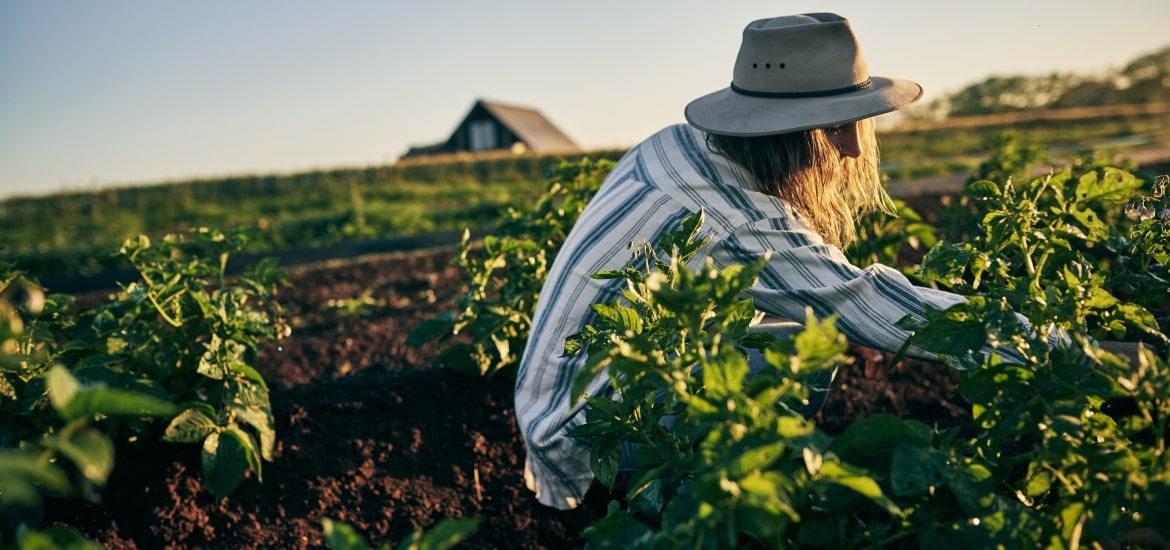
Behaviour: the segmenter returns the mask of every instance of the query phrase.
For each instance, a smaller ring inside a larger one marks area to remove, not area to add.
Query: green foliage
[[[18,470],[43,481],[63,464],[75,465],[78,475],[69,477],[74,488],[64,491],[52,484],[54,494],[94,499],[113,466],[113,440],[163,436],[170,441],[202,443],[205,485],[217,497],[231,492],[250,468],[259,479],[261,459],[272,461],[275,436],[267,386],[254,367],[261,344],[288,335],[273,294],[287,277],[270,261],[262,261],[233,281],[224,277],[228,256],[244,247],[247,236],[243,231],[227,235],[206,229],[167,237],[156,247],[145,237],[128,239],[118,253],[137,269],[140,279],[123,287],[105,303],[79,311],[65,295],[43,295],[35,284],[23,281],[10,265],[5,266],[3,291],[10,301],[17,289],[28,294],[27,305],[4,311],[3,355],[0,364],[0,432],[5,434],[2,447],[24,466]],[[150,418],[171,420],[165,431]],[[29,491],[0,492],[9,495],[29,495]],[[21,458],[29,453],[44,465]],[[25,500],[24,504],[39,505],[39,500]]]
[[[994,75],[970,85],[925,108],[944,111],[949,116],[985,115],[1054,107],[1087,107],[1123,104],[1165,102],[1166,78],[1170,76],[1170,45],[1131,60],[1123,69],[1102,75],[1085,75],[1052,73],[1040,75]]]
[[[3,413],[3,435],[0,439],[0,544],[14,544],[18,548],[92,548],[96,546],[65,526],[35,530],[43,517],[44,503],[42,495],[64,498],[83,498],[94,502],[107,481],[114,465],[114,443],[103,428],[109,422],[128,418],[171,417],[178,409],[170,400],[135,391],[109,387],[101,383],[83,384],[67,369],[59,364],[44,361],[46,354],[38,337],[26,331],[26,319],[45,313],[45,297],[39,287],[6,265],[0,267],[0,409]]]
[[[454,547],[474,533],[482,520],[478,518],[444,519],[427,530],[416,530],[400,541],[397,547],[392,547],[388,541],[377,548],[384,550],[446,550]],[[321,520],[327,544],[334,550],[366,550],[370,548],[368,541],[354,530],[350,525],[327,518]]]
[[[946,352],[965,373],[960,390],[973,405],[974,430],[939,432],[922,423],[881,415],[859,420],[834,439],[791,411],[807,394],[807,375],[841,364],[846,345],[829,320],[808,319],[805,330],[784,343],[749,333],[752,303],[737,297],[754,282],[759,265],[689,271],[685,262],[702,244],[695,219],[657,245],[673,252],[669,261],[660,260],[654,247],[642,246],[624,270],[595,275],[628,280],[622,301],[595,306],[600,321],[567,340],[567,353],[589,353],[573,395],[581,395],[586,383],[605,371],[614,394],[587,398],[586,421],[573,434],[592,439],[591,465],[600,482],[621,490],[605,516],[585,532],[592,545],[629,548],[858,547],[918,546],[923,547],[1060,547],[1096,544],[1132,544],[1162,528],[1158,518],[1170,517],[1170,470],[1166,450],[1170,427],[1170,364],[1147,348],[1135,364],[1091,347],[1079,324],[1067,324],[1074,347],[1049,347],[1042,332],[1024,330],[1004,300],[973,296],[967,303],[904,325],[915,333],[911,343],[929,351]],[[1081,202],[1119,191],[1108,184],[1084,175],[1075,188]],[[1022,363],[977,354],[986,342],[1020,350]],[[750,375],[743,348],[763,349],[769,368]],[[635,471],[618,473],[620,446],[634,445]],[[1057,313],[1037,308],[1031,313],[1052,320]],[[1124,188],[1126,178],[1113,174],[1110,181]]]
[[[102,546],[90,541],[74,529],[67,526],[55,525],[42,530],[34,530],[23,527],[17,531],[14,543],[11,547],[19,550],[102,550]]]
[[[963,193],[970,199],[979,222],[963,243],[941,243],[928,252],[921,265],[921,276],[964,295],[983,294],[1004,301],[1039,327],[1058,327],[1066,331],[1087,334],[1096,338],[1135,339],[1134,330],[1158,341],[1164,339],[1152,313],[1140,304],[1122,302],[1111,291],[1122,281],[1129,285],[1142,278],[1150,285],[1164,284],[1155,273],[1140,273],[1127,269],[1131,261],[1117,250],[1130,240],[1119,238],[1125,227],[1121,206],[1143,183],[1123,169],[1104,166],[1075,167],[1018,185],[1011,178],[1024,168],[1010,148],[1001,164],[1007,168],[983,171],[1007,178],[1003,185],[984,179],[971,182]]]
[[[856,239],[845,252],[851,263],[860,267],[876,264],[891,266],[906,266],[911,264],[909,257],[933,246],[937,240],[936,229],[923,221],[922,217],[902,201],[894,199],[895,210],[891,215],[880,211],[869,214],[859,220]]]
[[[658,243],[657,250],[672,252],[669,260],[661,259],[653,246],[641,246],[625,269],[596,276],[628,280],[623,301],[596,306],[600,321],[568,340],[567,353],[588,352],[587,364],[572,394],[580,396],[584,384],[606,371],[615,391],[612,396],[587,397],[586,420],[573,434],[593,439],[590,461],[600,482],[617,488],[620,445],[633,444],[637,469],[628,473],[620,500],[610,504],[608,514],[584,533],[591,544],[635,548],[722,548],[812,546],[833,547],[881,546],[915,533],[928,536],[942,525],[933,517],[945,509],[963,517],[962,506],[979,507],[985,472],[979,465],[933,445],[945,438],[922,424],[881,415],[856,424],[835,441],[792,410],[807,398],[812,378],[845,362],[846,343],[831,319],[819,321],[809,315],[804,331],[785,341],[748,331],[755,307],[739,295],[754,283],[763,263],[717,270],[708,263],[695,274],[685,263],[704,243],[698,236],[699,214]],[[744,348],[763,350],[769,367],[750,375]]]
[[[0,200],[0,234],[5,237],[0,256],[39,278],[85,274],[129,267],[119,259],[104,253],[119,246],[127,235],[145,234],[155,241],[170,233],[183,233],[197,227],[216,227],[226,231],[255,224],[260,228],[247,243],[248,252],[328,245],[373,238],[490,227],[509,206],[527,204],[542,191],[541,175],[564,159],[559,156],[510,155],[502,158],[423,163],[416,162],[362,168],[322,170],[291,174],[247,175],[80,192],[62,193],[41,197],[13,197]],[[597,151],[592,157],[615,159],[622,151]]]
[[[549,188],[532,207],[522,210],[511,208],[494,236],[485,237],[482,250],[473,245],[466,231],[454,263],[470,275],[469,290],[455,300],[459,310],[427,320],[412,333],[407,344],[418,345],[435,340],[444,345],[438,360],[444,366],[473,375],[491,377],[501,372],[514,377],[530,328],[532,314],[553,259],[588,201],[596,192],[612,166],[612,162],[583,160],[576,163],[563,163],[549,174]]]
[[[1161,314],[1159,324],[1164,332],[1170,333],[1170,177],[1163,175],[1155,180],[1148,195],[1136,196],[1126,203],[1124,213],[1134,224],[1126,238],[1115,239],[1109,246],[1119,254],[1119,261],[1112,274],[1111,282],[1115,292],[1121,293],[1134,303]]]

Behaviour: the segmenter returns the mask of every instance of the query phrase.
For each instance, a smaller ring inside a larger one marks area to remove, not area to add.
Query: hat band
[[[864,82],[855,85],[839,88],[827,90],[803,92],[763,92],[748,90],[738,87],[732,81],[730,88],[736,93],[752,97],[769,98],[799,98],[822,97],[844,94],[863,90],[867,88],[871,85],[871,80],[867,78]]]

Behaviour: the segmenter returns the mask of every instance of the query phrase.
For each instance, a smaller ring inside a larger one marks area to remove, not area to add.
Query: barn
[[[449,138],[444,142],[431,145],[412,147],[402,158],[466,152],[474,153],[504,151],[520,154],[529,152],[539,154],[566,154],[582,152],[578,146],[536,109],[491,101],[477,100]]]

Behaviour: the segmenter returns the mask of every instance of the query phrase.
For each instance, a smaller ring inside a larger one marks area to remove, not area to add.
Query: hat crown
[[[749,24],[743,31],[743,38],[733,71],[732,85],[736,92],[781,97],[785,96],[828,95],[850,91],[869,85],[869,76],[867,66],[861,54],[858,42],[847,19],[831,13],[816,13],[757,20]]]

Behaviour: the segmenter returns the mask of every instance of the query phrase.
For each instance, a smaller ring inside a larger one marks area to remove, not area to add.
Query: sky
[[[872,75],[913,79],[925,87],[927,102],[994,75],[1041,75],[1056,71],[1090,75],[1120,68],[1135,57],[1170,46],[1170,2],[1163,0],[988,0],[955,2],[931,0],[782,1],[614,0],[577,1],[479,0],[208,0],[170,1],[0,0],[0,198],[229,175],[283,173],[392,163],[411,146],[445,141],[478,98],[537,108],[585,150],[628,147],[667,124],[683,122],[683,107],[692,99],[727,86],[744,25],[757,18],[828,10],[849,18]]]

